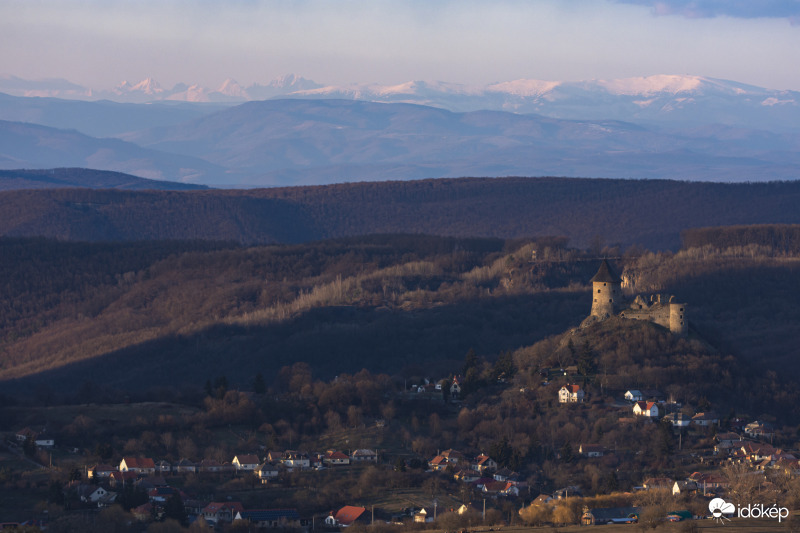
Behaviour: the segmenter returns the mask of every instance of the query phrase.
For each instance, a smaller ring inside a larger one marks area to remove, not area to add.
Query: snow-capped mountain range
[[[323,85],[291,73],[268,83],[244,86],[229,78],[216,89],[180,83],[167,90],[149,77],[137,83],[123,82],[113,88],[101,90],[85,88],[65,80],[30,81],[10,76],[0,76],[0,92],[18,96],[32,96],[87,100],[107,100],[132,103],[163,101],[235,103],[276,98],[339,99],[392,103],[409,103],[432,106],[459,112],[482,110],[498,110],[567,119],[611,119],[635,122],[657,122],[668,125],[693,126],[709,124],[739,125],[773,130],[795,129],[800,122],[800,92],[768,89],[731,81],[698,76],[658,75],[624,79],[571,82],[524,79],[477,86],[443,82],[413,81],[396,85],[367,84]]]

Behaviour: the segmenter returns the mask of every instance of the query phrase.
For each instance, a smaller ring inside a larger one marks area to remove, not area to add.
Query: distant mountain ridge
[[[18,96],[40,96],[92,100],[107,99],[123,102],[173,101],[238,103],[271,98],[331,98],[390,103],[397,102],[434,106],[454,111],[499,110],[540,114],[554,118],[577,119],[609,119],[638,122],[651,121],[685,124],[721,123],[731,125],[746,125],[769,129],[796,129],[800,115],[800,91],[774,90],[736,82],[700,76],[659,75],[609,80],[591,80],[572,82],[522,79],[477,86],[443,82],[415,81],[391,85],[360,83],[340,85],[324,85],[290,73],[264,85],[255,83],[245,87],[229,77],[215,90],[196,84],[179,83],[170,89],[163,89],[158,82],[150,78],[135,83],[123,82],[114,88],[101,90],[85,88],[64,80],[27,81],[11,76],[0,76],[0,92]]]
[[[79,168],[55,168],[57,169],[37,170],[18,169],[12,170],[0,170],[0,190],[79,188],[137,190],[191,190],[206,189],[206,186],[145,179],[123,173]]]

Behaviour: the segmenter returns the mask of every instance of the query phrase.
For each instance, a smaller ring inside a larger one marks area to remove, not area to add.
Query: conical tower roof
[[[593,282],[600,282],[621,284],[621,278],[613,271],[608,262],[604,259],[600,266],[598,271],[590,281]]]

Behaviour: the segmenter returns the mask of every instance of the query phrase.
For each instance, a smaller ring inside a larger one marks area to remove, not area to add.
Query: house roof
[[[238,455],[234,457],[234,461],[238,459],[238,464],[259,464],[259,459],[256,455],[252,454],[246,454],[242,455]]]
[[[490,456],[489,456],[485,454],[482,454],[477,457],[476,458],[476,464],[481,465],[491,460]]]
[[[153,460],[149,458],[137,457],[123,457],[122,461],[123,460],[129,469],[135,468],[144,469],[155,469],[155,464]]]
[[[353,457],[360,457],[358,456],[367,457],[375,456],[377,455],[375,451],[368,449],[356,449],[352,454]]]
[[[349,525],[356,521],[366,510],[364,507],[346,506],[339,509],[335,515],[335,518],[337,522],[343,525]]]
[[[326,458],[334,460],[348,460],[349,458],[347,455],[340,451],[335,451],[329,450],[325,455]]]
[[[590,281],[594,282],[621,283],[621,279],[613,270],[610,266],[607,260],[604,259],[599,268],[598,272],[592,277]]]
[[[575,394],[581,390],[581,389],[580,385],[574,384],[563,385],[562,389],[566,389],[569,393]]]

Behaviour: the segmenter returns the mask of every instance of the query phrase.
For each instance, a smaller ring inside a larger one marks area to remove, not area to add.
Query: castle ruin
[[[625,301],[622,292],[622,280],[612,269],[607,260],[603,260],[598,271],[591,280],[593,299],[590,316],[587,320],[600,320],[617,315],[621,318],[636,320],[645,320],[659,325],[670,330],[674,334],[686,336],[688,332],[688,321],[686,317],[686,304],[674,301],[674,296],[668,296],[660,294],[653,294],[647,299],[638,294],[632,302]]]

